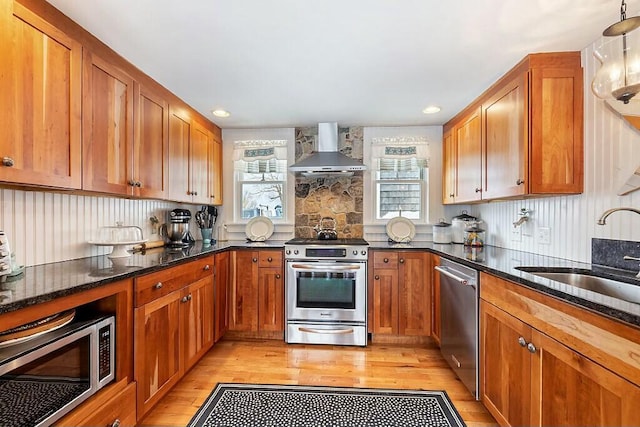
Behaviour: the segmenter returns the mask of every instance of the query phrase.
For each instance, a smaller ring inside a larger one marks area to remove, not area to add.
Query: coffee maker
[[[174,209],[168,213],[168,223],[162,225],[160,229],[160,234],[165,240],[166,245],[172,247],[183,247],[195,242],[189,231],[189,223],[191,219],[191,212],[186,209]]]

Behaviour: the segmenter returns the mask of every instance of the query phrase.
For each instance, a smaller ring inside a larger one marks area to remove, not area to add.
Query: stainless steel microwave
[[[111,317],[74,322],[26,341],[0,348],[0,426],[49,426],[114,379],[115,375],[115,318]]]

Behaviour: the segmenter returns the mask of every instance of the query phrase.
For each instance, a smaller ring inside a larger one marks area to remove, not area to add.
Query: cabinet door
[[[398,331],[399,335],[420,336],[429,336],[431,328],[431,292],[430,259],[429,254],[422,252],[400,252],[398,262],[398,283],[399,287],[398,294]]]
[[[82,45],[57,28],[51,25],[15,1],[2,1],[0,5],[0,51],[2,55],[0,62],[0,105],[2,109],[0,116],[0,181],[73,189],[81,188],[82,178],[81,125]]]
[[[481,115],[480,108],[478,108],[458,126],[454,127],[457,159],[456,160],[457,188],[456,202],[465,202],[482,200],[482,178],[481,174],[482,166],[482,145],[481,122]]]
[[[372,294],[372,307],[368,308],[373,311],[373,324],[371,330],[372,333],[381,334],[398,334],[398,269],[373,269]]]
[[[189,166],[190,184],[189,188],[191,193],[193,203],[210,204],[209,189],[209,160],[213,142],[212,136],[211,132],[199,123],[194,121],[191,128],[192,130],[190,145],[190,161]]]
[[[258,329],[258,252],[248,251],[234,251],[232,256],[233,274],[233,278],[229,298],[229,307],[230,313],[229,326],[229,330],[236,331],[247,331],[256,332]]]
[[[168,187],[168,191],[169,199],[177,201],[191,202],[191,196],[189,186],[189,147],[191,135],[191,119],[185,109],[177,107],[170,106],[169,111],[169,145],[168,176],[169,180]]]
[[[284,281],[281,267],[272,267],[268,268],[259,268],[258,287],[259,294],[258,299],[259,303],[258,314],[258,330],[264,331],[284,332]]]
[[[219,129],[213,133],[213,143],[211,147],[211,155],[209,163],[209,173],[210,199],[209,203],[215,205],[222,205],[223,201],[223,180],[222,141]]]
[[[134,155],[134,180],[136,185],[134,194],[141,197],[162,199],[167,197],[168,173],[168,105],[163,96],[143,85],[136,84],[134,97],[136,116]]]
[[[215,254],[215,273],[214,277],[215,285],[215,327],[214,338],[216,343],[225,333],[229,327],[229,313],[228,304],[229,268],[230,252],[227,251]]]
[[[480,306],[480,378],[481,399],[483,403],[501,426],[522,426],[531,424],[531,355],[526,348],[527,343],[531,342],[531,329],[528,325],[481,299]]]
[[[443,135],[443,175],[442,200],[443,204],[450,204],[455,203],[456,199],[456,148],[454,136],[454,132],[450,131]]]
[[[136,182],[133,175],[133,78],[94,54],[86,52],[84,58],[83,141],[83,189],[114,194],[133,195]]]
[[[530,425],[539,426],[615,425],[620,426],[640,426],[640,412],[637,407],[640,400],[640,388],[558,342],[543,334],[533,330],[531,341],[537,348],[535,353],[531,354],[532,362],[532,399],[534,403]]]
[[[431,326],[431,335],[438,346],[440,345],[441,327],[440,297],[440,274],[432,268],[440,263],[440,258],[438,255],[432,254],[431,259],[432,263],[430,268],[432,281],[431,302],[431,311],[432,315]]]
[[[181,376],[180,364],[181,356],[180,325],[180,291],[176,291],[135,309],[134,320],[135,330],[134,353],[135,351],[134,374],[137,384],[137,406],[139,418],[143,416],[177,383]]]
[[[582,67],[572,68],[550,68],[532,69],[531,74],[531,139],[530,192],[536,194],[552,193],[557,194],[576,194],[583,192],[583,76]]]
[[[510,82],[483,104],[485,160],[483,198],[489,199],[527,194],[528,182],[528,74],[524,73]]]
[[[183,360],[184,363],[182,372],[186,372],[212,347],[214,340],[214,296],[213,277],[208,277],[199,280],[184,288],[181,292],[181,325]]]

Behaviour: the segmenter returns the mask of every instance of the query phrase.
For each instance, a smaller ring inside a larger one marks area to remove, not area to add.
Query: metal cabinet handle
[[[272,262],[273,260],[273,258],[272,257],[268,257],[267,260],[268,262]]]
[[[14,162],[13,158],[9,157],[3,157],[2,160],[2,165],[7,167],[11,167],[14,166]]]
[[[384,263],[388,263],[389,261],[389,259],[388,258],[384,258],[383,261]]]
[[[163,283],[162,282],[158,282],[154,285],[154,289],[161,289],[163,287]]]
[[[139,188],[142,187],[142,183],[139,181],[138,180],[135,184],[135,186]]]
[[[399,261],[399,263],[403,264],[405,262],[404,258],[400,258]]]
[[[380,276],[379,278],[379,275],[375,275],[374,278],[375,280],[379,280]]]
[[[252,260],[254,263],[258,261],[257,258],[253,257],[255,258],[252,258]]]
[[[533,354],[536,353],[537,350],[534,344],[530,343],[528,343],[527,346],[527,350],[531,353]]]
[[[198,195],[198,192],[196,191],[192,194],[196,196]]]
[[[129,180],[128,183],[128,185],[132,187],[136,186],[136,182],[133,180]]]
[[[215,196],[216,195],[212,194],[208,197],[213,198],[215,198]]]
[[[449,196],[451,198],[453,198],[455,196],[454,193],[450,193]]]
[[[477,193],[482,192],[482,189],[480,188],[475,188],[475,192]]]
[[[275,277],[276,279],[280,279],[281,277],[281,275],[280,274],[276,274]]]
[[[122,422],[118,419],[116,419],[111,425],[111,427],[120,427],[121,423]]]
[[[516,184],[517,186],[518,184],[518,186],[523,184],[526,182],[522,179],[517,179]]]
[[[209,266],[208,264],[204,266],[203,269],[205,271],[211,270],[210,269],[210,264]]]
[[[523,337],[519,337],[518,339],[518,343],[521,347],[525,347],[527,346],[527,342],[526,341]]]
[[[188,295],[182,298],[181,300],[184,304],[185,303],[192,300],[192,296],[193,295],[189,294]]]

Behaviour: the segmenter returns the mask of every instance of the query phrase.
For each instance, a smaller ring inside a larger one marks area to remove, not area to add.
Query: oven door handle
[[[354,333],[354,329],[353,328],[343,329],[320,329],[304,327],[298,327],[299,331],[308,333],[321,334],[334,334],[332,335],[341,334],[350,334]]]
[[[444,267],[438,266],[436,266],[433,268],[442,274],[455,280],[460,284],[463,285],[468,286],[472,286],[472,285],[467,279],[463,278],[460,277],[450,272]]]
[[[359,270],[363,267],[359,264],[349,264],[334,263],[330,264],[292,264],[291,267],[296,270],[319,271],[346,271]]]

